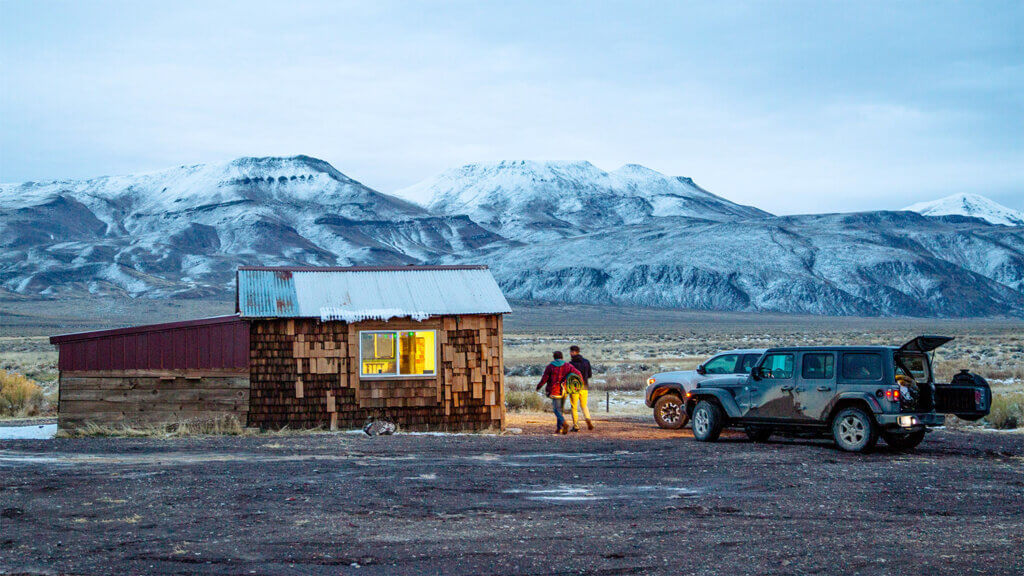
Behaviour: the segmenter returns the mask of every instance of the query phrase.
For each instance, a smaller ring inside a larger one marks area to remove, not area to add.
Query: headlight
[[[647,382],[648,385],[652,385],[656,383],[656,379],[652,377],[648,379]]]

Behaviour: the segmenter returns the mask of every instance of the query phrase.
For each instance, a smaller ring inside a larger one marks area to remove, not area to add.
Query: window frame
[[[737,353],[725,353],[714,357],[705,362],[703,366],[707,375],[722,375],[735,374],[736,366],[740,364],[741,362],[742,355]],[[730,370],[725,372],[711,372],[706,369],[711,363],[721,359],[729,357],[730,356],[737,357]]]
[[[867,350],[861,351],[843,352],[839,360],[838,375],[843,382],[868,383],[874,383],[883,382],[886,377],[886,365],[882,353],[876,351]],[[854,355],[861,355],[874,356],[878,358],[879,374],[878,378],[872,379],[849,377],[846,374],[846,357]]]
[[[766,381],[770,382],[780,380],[794,380],[797,374],[796,367],[797,367],[796,358],[796,354],[792,352],[773,352],[764,354],[757,366],[760,372],[764,370],[766,361],[773,356],[790,356],[792,363],[791,375],[787,378],[778,378],[774,376],[768,377],[762,375],[762,382]]]
[[[837,360],[836,355],[832,352],[805,352],[801,358],[801,364],[800,377],[802,380],[825,381],[830,381],[835,380],[838,372],[837,367]],[[832,359],[832,376],[814,377],[808,377],[806,374],[806,359],[811,356],[821,356]]]
[[[439,349],[439,340],[437,336],[438,330],[434,329],[410,328],[412,329],[382,329],[357,331],[358,353],[358,369],[359,379],[376,380],[436,379],[440,373],[438,369]],[[432,374],[400,374],[402,354],[400,336],[400,332],[433,332],[435,368]],[[395,334],[395,363],[397,372],[380,374],[366,374],[362,371],[364,366],[362,340],[362,334]]]

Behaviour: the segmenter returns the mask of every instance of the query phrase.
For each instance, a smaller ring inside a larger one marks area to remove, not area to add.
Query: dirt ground
[[[357,434],[140,439],[108,438],[0,442],[0,574],[579,574],[1024,574],[1024,435],[941,431],[931,434],[915,454],[897,454],[882,447],[868,455],[843,454],[824,441],[785,439],[757,445],[735,435],[714,444],[695,443],[688,431],[666,433],[647,421],[598,419],[598,431],[554,437],[550,415],[514,415],[509,425],[524,432],[504,435],[402,435],[372,438]]]

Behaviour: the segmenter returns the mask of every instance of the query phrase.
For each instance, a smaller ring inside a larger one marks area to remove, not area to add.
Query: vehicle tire
[[[687,417],[685,407],[680,397],[675,394],[667,393],[658,398],[654,404],[654,419],[659,427],[665,429],[680,429],[687,423]]]
[[[883,432],[882,437],[890,448],[899,451],[905,451],[912,450],[918,446],[923,440],[926,434],[925,430],[918,431],[904,434]]]
[[[770,438],[773,432],[771,428],[755,426],[747,426],[745,429],[746,434],[751,441],[756,442],[765,442]]]
[[[692,421],[692,425],[694,436],[698,441],[711,442],[717,440],[724,426],[725,416],[720,406],[714,403],[707,401],[700,401],[696,406],[693,412]]]
[[[874,446],[878,438],[878,429],[872,417],[862,408],[852,406],[840,410],[833,419],[832,428],[834,440],[840,449],[850,452],[861,452],[869,450]]]

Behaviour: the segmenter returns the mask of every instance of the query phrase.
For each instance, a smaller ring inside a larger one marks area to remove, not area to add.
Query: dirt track
[[[163,440],[101,439],[0,442],[0,573],[421,574],[691,573],[698,574],[1024,574],[1024,435],[934,432],[914,455],[894,454],[884,448],[865,456],[842,454],[823,441],[785,440],[758,445],[733,437],[711,445],[631,422],[603,423],[601,436],[583,433],[567,437],[547,436],[547,418],[518,418],[523,435],[415,436],[368,438],[352,434]]]

